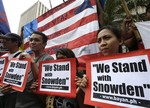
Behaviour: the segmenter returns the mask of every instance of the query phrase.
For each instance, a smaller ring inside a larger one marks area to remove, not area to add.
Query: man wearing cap
[[[32,57],[28,54],[22,54],[20,55],[20,59],[29,58],[31,59],[31,70],[28,74],[28,78],[27,81],[26,86],[23,92],[18,92],[16,101],[16,105],[15,108],[45,108],[45,99],[43,95],[39,95],[32,92],[30,88],[32,83],[37,80],[39,71],[38,72],[39,68],[38,70],[39,62],[42,61],[48,60],[52,60],[55,59],[44,51],[44,50],[47,43],[48,38],[47,37],[44,33],[36,31],[32,33],[29,40],[29,45],[31,50],[34,54],[34,57]]]
[[[12,58],[16,58],[16,57],[18,58],[21,53],[21,50],[20,52],[19,48],[22,43],[22,38],[18,35],[14,33],[8,33],[5,35],[0,35],[0,38],[4,39],[3,40],[3,44],[6,49],[8,49],[8,53],[4,54],[3,57],[8,57],[8,61],[9,60]],[[0,108],[15,108],[16,100],[17,92],[13,90],[12,90],[10,85],[5,86],[0,88],[1,94],[0,92],[1,98],[0,96],[1,100],[0,101],[4,101],[2,102],[0,103],[3,103],[3,106],[0,106]]]
[[[21,53],[19,56],[20,59],[29,58],[31,59],[31,69],[28,74],[28,78],[27,81],[26,86],[23,92],[17,92],[17,96],[12,99],[12,98],[9,99],[13,102],[14,100],[14,104],[11,105],[11,103],[4,104],[4,108],[44,108],[45,102],[43,99],[44,103],[41,101],[41,97],[38,95],[32,92],[30,88],[31,84],[36,80],[37,80],[38,74],[38,69],[39,61],[48,60],[53,60],[53,57],[47,54],[44,50],[48,39],[46,35],[44,33],[40,32],[33,32],[30,38],[29,42],[30,48],[33,52],[35,56],[34,60],[29,54],[25,53]],[[14,35],[13,37],[11,32],[11,35],[2,36],[0,36],[4,38],[4,45],[9,51],[8,55],[9,59],[13,58],[17,53],[18,52],[20,52],[19,49],[20,44],[21,46],[20,37],[17,36],[13,34]],[[9,90],[11,86],[8,86],[10,87],[6,90]],[[17,39],[17,41],[14,40]],[[6,101],[4,102],[6,103]]]

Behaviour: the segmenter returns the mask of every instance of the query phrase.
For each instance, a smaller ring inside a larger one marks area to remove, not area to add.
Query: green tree
[[[98,8],[98,13],[99,15],[103,13],[103,17],[100,19],[103,20],[103,25],[106,25],[117,21],[118,22],[123,20],[126,16],[126,14],[122,6],[121,0],[105,0],[104,9],[103,11]],[[137,21],[143,20],[144,18],[144,14],[139,12],[138,10],[140,9],[144,9],[146,5],[150,2],[149,0],[126,0],[126,5],[127,3],[128,8],[130,11],[133,18]],[[98,0],[97,3],[98,4],[101,0]]]

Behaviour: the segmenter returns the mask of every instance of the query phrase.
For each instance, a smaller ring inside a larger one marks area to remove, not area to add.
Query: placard
[[[8,61],[8,57],[0,57],[0,81],[2,76],[2,75],[5,69],[6,65]]]
[[[23,92],[24,89],[26,84],[27,78],[28,73],[30,68],[30,64],[31,60],[27,58],[23,60],[19,60],[18,58],[12,58],[8,63],[4,73],[2,77],[2,82],[4,85],[8,84],[12,85],[12,89],[22,92]]]
[[[91,104],[89,105],[99,106],[102,108],[122,108],[126,107],[133,108],[139,108],[144,107],[149,108],[150,106],[150,54],[150,50],[138,50],[140,51],[136,51],[123,54],[119,54],[111,56],[107,56],[95,59],[88,60],[86,66],[87,72],[87,76],[89,79],[89,84],[86,91],[85,98],[85,104]]]
[[[51,95],[58,96],[69,97],[74,98],[76,95],[76,87],[75,83],[76,69],[76,59],[72,58],[68,58],[70,59],[53,60],[45,61],[41,61],[39,67],[40,67],[39,80],[39,85],[37,93],[39,93]]]

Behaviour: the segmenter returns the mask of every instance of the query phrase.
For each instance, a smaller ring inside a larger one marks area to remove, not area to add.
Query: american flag
[[[0,32],[1,34],[5,34],[9,32],[10,32],[9,24],[7,18],[3,4],[2,0],[0,0]]]
[[[96,4],[95,0],[70,0],[50,10],[41,16],[24,26],[24,47],[27,52],[30,52],[28,39],[30,35],[33,31],[40,31],[44,33],[48,36],[48,40],[46,48],[46,51],[51,55],[55,57],[55,53],[56,49],[64,47],[72,49],[79,61],[80,67],[81,65],[83,66],[85,62],[85,59],[94,56],[98,54],[99,50],[97,46],[96,39],[97,32],[99,28],[97,14]]]

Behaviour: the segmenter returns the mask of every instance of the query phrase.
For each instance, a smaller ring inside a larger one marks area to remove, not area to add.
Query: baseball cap
[[[14,38],[14,39],[18,40],[18,42],[22,43],[22,39],[21,36],[17,35],[19,34],[12,33],[8,33],[4,35],[0,34],[0,38],[4,39],[7,38],[5,39],[10,39]]]

